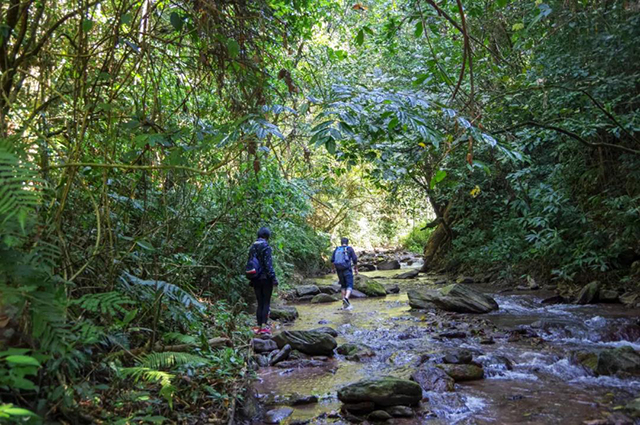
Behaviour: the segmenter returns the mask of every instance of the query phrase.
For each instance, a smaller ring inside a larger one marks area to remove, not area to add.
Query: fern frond
[[[35,168],[27,162],[21,159],[7,148],[6,143],[0,144],[0,225],[5,225],[9,219],[16,219],[24,231],[24,226],[26,218],[39,204],[39,196],[40,192],[38,187],[43,182],[37,176]]]
[[[123,377],[132,377],[136,383],[142,380],[149,382],[158,383],[162,386],[170,386],[174,375],[167,372],[156,370],[148,367],[138,366],[132,366],[134,367],[117,368],[117,370]]]
[[[173,375],[169,373],[152,369],[147,367],[135,366],[136,367],[116,368],[116,371],[124,377],[132,377],[137,383],[141,380],[154,383],[159,383],[161,387],[159,394],[165,398],[172,409],[173,405],[173,395],[176,391],[176,387],[172,385]]]
[[[78,299],[71,302],[72,305],[78,305],[84,309],[91,312],[106,315],[114,316],[118,313],[126,314],[127,310],[122,306],[126,305],[135,304],[135,302],[121,293],[116,291],[103,293],[87,294]]]
[[[199,340],[192,335],[188,335],[177,332],[168,332],[163,335],[164,342],[178,342],[184,344],[194,344]]]
[[[209,363],[208,359],[190,353],[178,352],[153,352],[144,356],[139,365],[154,369],[170,368],[174,366],[189,365],[203,365]]]
[[[201,312],[205,310],[205,306],[201,303],[192,295],[183,289],[173,284],[164,281],[154,280],[143,280],[129,273],[125,272],[120,278],[120,279],[124,287],[128,290],[133,291],[137,288],[142,288],[143,290],[155,292],[156,291],[161,291],[169,298],[181,304],[186,308],[193,307]]]

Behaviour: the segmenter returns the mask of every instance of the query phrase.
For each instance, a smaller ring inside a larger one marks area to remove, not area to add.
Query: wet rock
[[[276,320],[284,322],[290,322],[294,320],[299,317],[299,313],[295,307],[289,306],[276,307],[272,306],[270,310],[270,318]]]
[[[322,303],[327,303],[334,302],[338,300],[335,296],[323,293],[319,293],[321,294],[316,295],[311,299],[311,303],[313,304]]]
[[[295,300],[299,302],[304,302],[311,301],[312,298],[313,300],[314,295],[307,295],[296,298],[298,299]]]
[[[254,358],[259,367],[265,367],[269,366],[269,360],[267,356],[263,355],[255,355]]]
[[[334,329],[330,327],[326,326],[318,328],[316,328],[311,330],[311,332],[315,332],[324,333],[328,334],[335,338],[336,337],[338,336],[338,332]]]
[[[272,356],[270,356],[269,364],[272,366],[280,362],[287,360],[292,350],[291,346],[288,344],[278,351]]]
[[[495,339],[494,341],[493,337],[489,336],[490,337],[485,337],[481,338],[480,343],[480,344],[485,345],[490,345],[495,344]]]
[[[278,349],[276,342],[271,339],[266,339],[254,338],[251,342],[254,351],[257,353],[271,352]]]
[[[322,294],[326,294],[331,295],[336,294],[340,292],[341,288],[339,284],[334,284],[332,285],[326,285],[318,286],[319,289]]]
[[[409,303],[412,308],[422,309],[435,307],[447,311],[463,313],[485,313],[496,310],[499,308],[495,300],[491,297],[467,286],[459,284],[452,284],[444,287],[438,290],[410,290],[408,293]]]
[[[361,361],[366,358],[375,357],[375,352],[371,348],[363,344],[355,343],[346,343],[339,346],[336,350],[338,354],[344,355],[347,360],[354,361]]]
[[[363,298],[367,298],[367,295],[356,289],[353,289],[351,294],[350,298],[359,299]]]
[[[441,280],[437,280],[433,283],[436,285],[445,285],[447,284],[447,280],[443,279],[439,279]]]
[[[376,281],[365,276],[360,274],[360,275],[354,277],[354,289],[355,289],[371,297],[375,297],[386,296],[387,293],[383,285]]]
[[[385,407],[399,405],[412,405],[418,403],[422,397],[422,390],[419,384],[413,381],[389,377],[380,377],[382,378],[367,379],[348,385],[338,390],[338,398],[344,403],[374,402],[377,406]]]
[[[570,300],[568,300],[562,296],[558,295],[557,295],[550,297],[546,298],[541,301],[541,304],[546,305],[566,304]]]
[[[576,300],[576,304],[588,304],[597,303],[600,290],[600,286],[599,282],[595,281],[584,286],[579,293]]]
[[[342,411],[357,415],[362,414],[366,414],[371,412],[375,410],[375,403],[370,401],[354,403],[344,403],[342,406]]]
[[[612,349],[606,349],[599,352],[579,352],[574,355],[575,360],[598,375],[607,375],[636,376],[640,375],[640,354],[629,346],[625,346]]]
[[[400,289],[398,285],[396,284],[386,284],[388,285],[384,285],[385,290],[387,294],[398,294],[400,291]]]
[[[484,378],[484,370],[480,367],[475,365],[469,364],[439,364],[435,366],[445,371],[455,382],[462,382],[466,381],[479,380]]]
[[[459,350],[454,350],[446,353],[443,359],[443,363],[454,364],[471,364],[473,360],[472,352],[464,349]]]
[[[599,302],[604,303],[617,303],[621,300],[619,300],[619,296],[617,292],[612,290],[601,290],[599,294]]]
[[[322,332],[304,331],[283,331],[273,338],[277,345],[281,348],[288,344],[294,349],[306,354],[313,355],[324,355],[331,356],[333,355],[333,351],[337,346],[336,340],[330,335]]]
[[[412,279],[416,278],[419,274],[419,270],[415,269],[399,274],[398,274],[392,277],[394,279]]]
[[[367,417],[367,419],[374,422],[383,422],[392,419],[392,415],[387,412],[383,410],[377,410],[370,413]]]
[[[586,327],[582,324],[571,320],[560,318],[543,318],[532,323],[530,327],[534,329],[540,329],[546,332],[548,332],[554,329],[576,328],[582,330],[586,330]],[[529,332],[528,328],[524,327],[516,330],[521,334],[525,334]]]
[[[624,324],[611,329],[606,332],[602,337],[603,341],[607,342],[616,341],[626,341],[635,342],[640,340],[640,325],[632,324]]]
[[[404,406],[393,406],[386,409],[386,410],[391,416],[396,417],[407,418],[415,416],[413,411],[410,407]]]
[[[421,388],[426,391],[445,392],[454,390],[454,379],[447,374],[444,370],[430,365],[424,364],[411,375],[411,379],[419,384]]]
[[[464,277],[459,277],[456,281],[457,283],[462,284],[471,284],[475,283],[475,279],[473,277],[467,276],[462,276]]]
[[[468,335],[464,332],[460,331],[451,331],[447,332],[443,332],[438,335],[438,337],[442,338],[455,339],[460,339],[468,337],[466,336]]]
[[[283,405],[295,406],[311,404],[314,404],[318,402],[318,396],[314,395],[302,395],[297,393],[293,393],[278,397],[275,401],[275,403]]]
[[[364,272],[370,271],[374,271],[376,270],[376,266],[372,264],[364,263],[358,263],[358,270]]]
[[[309,285],[303,285],[296,287],[296,293],[298,297],[313,296],[314,296],[320,293],[320,288],[316,285],[311,284]]]
[[[395,260],[390,260],[388,261],[384,261],[380,263],[377,264],[377,269],[380,270],[396,270],[401,268],[399,261]]]
[[[263,420],[266,424],[279,424],[286,419],[293,413],[293,409],[289,408],[280,408],[274,409],[266,412]]]

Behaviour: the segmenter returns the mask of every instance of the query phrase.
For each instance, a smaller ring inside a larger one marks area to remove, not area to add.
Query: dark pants
[[[353,289],[353,274],[351,268],[344,270],[338,270],[337,273],[342,290],[343,289]]]
[[[257,302],[257,311],[256,313],[257,323],[260,328],[263,324],[267,324],[268,316],[270,308],[270,302],[273,289],[272,283],[265,281],[259,281],[253,284]]]

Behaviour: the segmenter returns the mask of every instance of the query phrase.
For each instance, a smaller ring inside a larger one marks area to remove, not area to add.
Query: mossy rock
[[[324,303],[328,303],[337,301],[339,299],[335,296],[324,293],[319,293],[321,294],[316,295],[312,298],[310,302],[313,304]]]
[[[270,310],[270,318],[276,320],[284,322],[290,322],[294,320],[300,316],[296,308],[291,306],[272,306]]]
[[[387,295],[387,291],[382,284],[374,280],[362,275],[354,276],[354,288],[367,295],[371,297],[382,297]]]
[[[479,380],[484,378],[484,370],[480,367],[475,365],[469,364],[439,364],[435,366],[440,368],[456,382],[462,382],[466,381]]]
[[[346,386],[338,390],[338,397],[341,402],[352,404],[366,402],[373,402],[376,406],[385,407],[400,405],[416,405],[422,398],[422,389],[416,382],[387,376],[373,379],[366,379]]]
[[[306,331],[284,331],[274,336],[273,340],[277,343],[280,349],[289,343],[293,349],[309,355],[314,355],[333,356],[333,351],[337,346],[337,342],[331,335],[322,332]]]

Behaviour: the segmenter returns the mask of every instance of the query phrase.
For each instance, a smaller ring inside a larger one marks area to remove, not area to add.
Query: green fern
[[[23,234],[25,230],[26,220],[37,206],[39,202],[39,186],[41,182],[38,178],[34,167],[27,162],[22,160],[9,149],[11,143],[5,139],[0,142],[0,226],[0,230],[7,231],[5,227],[11,218],[20,225]]]
[[[201,312],[205,310],[205,306],[201,303],[192,295],[183,289],[173,284],[164,281],[154,280],[143,280],[129,273],[125,272],[120,279],[124,286],[127,290],[134,291],[137,289],[142,289],[143,291],[152,292],[160,291],[170,299],[181,304],[186,308],[194,307],[197,310]]]
[[[178,342],[184,344],[194,344],[199,340],[192,335],[187,335],[177,332],[168,332],[163,335],[164,342]]]
[[[189,365],[204,365],[209,363],[208,359],[190,353],[176,352],[155,352],[147,354],[143,357],[140,363],[141,366],[153,369],[157,369],[170,368],[174,366]]]
[[[119,313],[126,314],[128,311],[122,306],[135,304],[135,302],[121,293],[116,291],[103,293],[87,294],[78,299],[71,302],[72,305],[78,305],[82,308],[88,311],[105,315],[115,316]]]
[[[170,407],[173,408],[173,395],[177,389],[172,383],[174,375],[169,373],[142,366],[133,366],[135,367],[116,368],[117,373],[124,377],[129,377],[133,378],[135,382],[143,381],[160,384],[161,389],[160,389],[159,394],[166,399]]]

